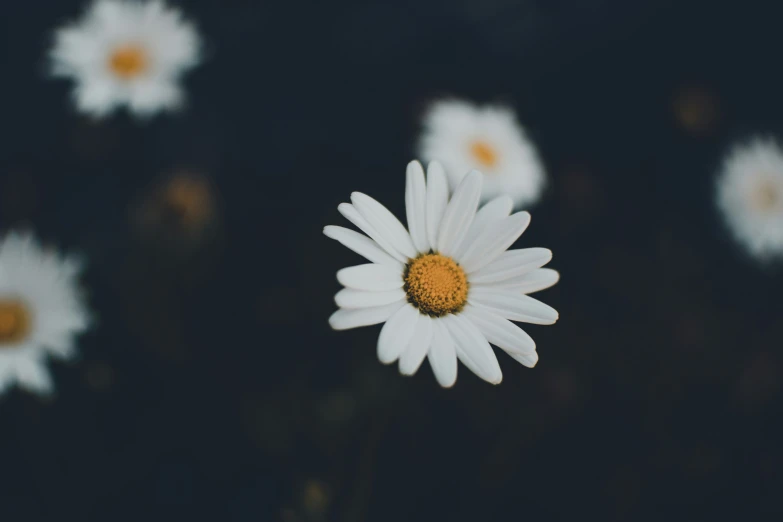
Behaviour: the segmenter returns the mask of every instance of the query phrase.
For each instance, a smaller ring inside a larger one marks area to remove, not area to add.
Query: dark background
[[[95,123],[69,108],[69,83],[44,77],[52,28],[81,14],[82,1],[5,2],[0,27],[1,70],[0,227],[31,227],[49,244],[85,253],[91,261],[84,280],[100,324],[81,340],[81,361],[51,364],[58,393],[49,400],[15,391],[0,399],[0,519],[10,521],[59,519],[89,521],[188,520],[343,522],[562,520],[781,520],[783,486],[780,269],[755,263],[734,246],[713,206],[713,177],[728,146],[758,133],[774,135],[782,129],[781,9],[755,2],[677,2],[612,0],[326,1],[191,0],[180,3],[208,41],[206,62],[187,78],[188,110],[139,123],[123,113]],[[324,224],[347,224],[335,208],[356,189],[371,194],[403,216],[405,164],[413,157],[419,118],[428,101],[444,95],[513,105],[543,155],[551,183],[518,247],[549,246],[563,281],[539,297],[561,312],[555,327],[526,327],[538,343],[540,362],[532,371],[499,354],[505,382],[493,388],[461,366],[455,388],[440,390],[426,363],[413,379],[376,361],[377,327],[335,333],[327,327],[338,270],[360,258],[321,234]],[[184,171],[202,188],[195,218],[166,200],[168,181]]]

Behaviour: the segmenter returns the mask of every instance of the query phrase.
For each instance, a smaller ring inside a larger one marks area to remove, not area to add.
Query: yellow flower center
[[[14,299],[0,299],[0,349],[7,345],[15,344],[25,339],[29,333],[31,328],[31,316],[29,310],[21,301]]]
[[[407,294],[408,301],[416,307],[423,314],[437,317],[461,311],[467,301],[468,289],[467,277],[463,269],[452,258],[436,253],[420,255],[408,264],[404,276],[404,288]]]
[[[470,149],[471,153],[476,161],[483,167],[493,167],[497,164],[498,158],[498,154],[494,147],[484,141],[478,140],[472,143]]]
[[[770,182],[765,182],[756,188],[754,198],[755,203],[761,211],[768,211],[773,209],[780,203],[781,195],[777,186]]]
[[[125,45],[115,49],[109,58],[109,67],[114,74],[123,80],[130,80],[137,77],[147,70],[149,64],[147,52],[140,45]]]

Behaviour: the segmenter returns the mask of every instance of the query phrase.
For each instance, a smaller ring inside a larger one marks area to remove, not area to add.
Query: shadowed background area
[[[3,145],[0,149],[0,226],[33,228],[46,243],[85,253],[90,262],[84,279],[99,326],[82,338],[81,361],[52,364],[57,394],[48,400],[15,391],[0,399],[0,519],[11,521],[62,518],[86,521],[190,520],[344,522],[560,520],[592,514],[605,520],[775,519],[783,516],[778,494],[783,486],[780,269],[752,262],[734,247],[713,207],[713,176],[728,145],[757,133],[780,135],[783,116],[778,9],[753,4],[602,0],[334,1],[187,0],[180,3],[208,41],[206,62],[186,79],[190,102],[186,112],[139,123],[123,113],[97,123],[69,108],[69,83],[45,79],[45,57],[54,27],[81,14],[82,1],[8,2],[1,21]],[[426,363],[413,379],[376,361],[377,327],[334,333],[328,327],[337,270],[361,258],[321,234],[325,224],[347,225],[335,208],[355,190],[368,193],[404,217],[404,174],[427,102],[444,95],[511,104],[539,147],[552,182],[517,247],[551,247],[562,282],[539,296],[561,312],[557,326],[524,328],[536,339],[541,362],[530,371],[499,352],[505,382],[493,388],[461,367],[455,388],[441,390]]]

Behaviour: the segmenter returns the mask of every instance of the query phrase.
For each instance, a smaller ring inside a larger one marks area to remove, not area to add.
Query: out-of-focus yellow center
[[[781,195],[777,186],[770,182],[765,182],[758,186],[755,191],[754,198],[755,203],[760,210],[764,211],[768,211],[773,209],[780,203]]]
[[[140,45],[125,45],[115,49],[110,55],[109,60],[109,66],[111,70],[115,75],[124,80],[130,80],[136,78],[147,70],[148,66],[148,56],[146,51]]]
[[[212,198],[208,185],[202,180],[182,175],[173,179],[166,188],[164,195],[166,206],[171,213],[176,216],[182,225],[188,227],[197,227],[203,224],[210,218],[212,210]]]
[[[461,311],[467,301],[468,289],[467,277],[463,269],[452,258],[434,253],[420,256],[410,262],[406,268],[404,276],[404,288],[407,294],[408,301],[416,307],[421,313],[435,317]]]
[[[478,140],[471,143],[470,151],[475,160],[483,167],[494,167],[498,160],[498,155],[496,149],[484,141]]]
[[[15,344],[25,339],[30,332],[31,322],[31,316],[29,310],[21,301],[14,299],[0,299],[0,350],[6,345]]]

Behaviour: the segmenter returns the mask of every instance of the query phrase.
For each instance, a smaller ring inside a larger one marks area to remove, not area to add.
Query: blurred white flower
[[[29,391],[45,394],[52,391],[53,386],[46,364],[48,356],[67,360],[75,355],[75,336],[89,328],[90,316],[77,286],[77,277],[82,268],[77,259],[62,257],[55,251],[43,250],[31,234],[10,233],[0,241],[0,393],[16,383]]]
[[[179,83],[180,76],[199,62],[200,40],[195,26],[183,20],[180,10],[165,5],[162,1],[96,0],[80,21],[56,30],[54,47],[51,51],[52,73],[57,76],[72,78],[75,82],[74,98],[78,110],[99,118],[126,104],[131,112],[141,116],[149,116],[161,110],[172,110],[180,107],[185,97]]]
[[[783,257],[783,152],[773,140],[756,139],[745,145],[735,146],[727,156],[717,180],[717,203],[729,228],[737,241],[753,256],[761,260],[766,260],[776,257]]]
[[[338,281],[346,287],[334,297],[340,309],[331,316],[329,322],[334,329],[341,330],[385,322],[378,341],[378,358],[386,364],[399,360],[400,373],[413,375],[427,356],[438,381],[444,388],[453,385],[457,374],[457,358],[484,380],[497,384],[502,380],[501,370],[490,343],[499,347],[525,366],[533,367],[538,360],[534,340],[510,321],[552,325],[559,318],[556,310],[526,295],[552,286],[560,278],[556,271],[542,268],[552,257],[550,250],[539,248],[506,251],[528,226],[531,217],[526,211],[510,215],[513,201],[507,196],[501,196],[479,209],[483,175],[475,170],[464,178],[450,199],[447,179],[442,167],[436,161],[430,164],[426,183],[422,165],[412,161],[407,170],[406,203],[409,231],[385,207],[369,196],[356,192],[351,195],[352,204],[343,203],[337,209],[367,235],[337,226],[326,226],[324,233],[372,262],[343,269],[337,273]]]
[[[423,131],[419,139],[418,152],[425,161],[440,161],[445,168],[453,190],[470,170],[477,169],[485,174],[482,201],[487,201],[501,195],[507,195],[512,198],[515,208],[527,207],[539,200],[546,183],[545,172],[534,145],[530,142],[512,110],[504,107],[496,106],[479,107],[464,101],[445,100],[432,103],[423,119]]]

